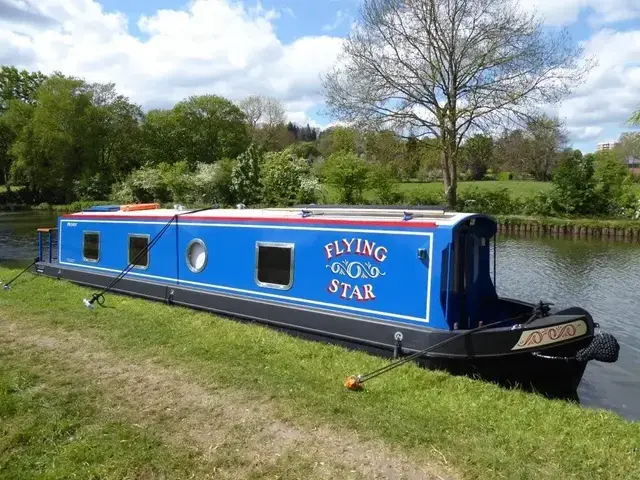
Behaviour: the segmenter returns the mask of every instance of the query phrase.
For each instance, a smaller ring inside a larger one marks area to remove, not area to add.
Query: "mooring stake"
[[[8,290],[9,290],[11,284],[16,280],[36,263],[41,259],[37,256],[30,265],[26,267],[26,268],[10,281],[3,285],[3,290],[7,291]]]

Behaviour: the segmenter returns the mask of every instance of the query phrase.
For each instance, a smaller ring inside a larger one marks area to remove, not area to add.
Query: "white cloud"
[[[521,7],[529,11],[535,11],[544,17],[548,25],[565,25],[577,21],[581,11],[590,11],[589,22],[593,25],[603,25],[626,20],[630,20],[640,17],[640,2],[636,0],[533,0],[520,3]]]
[[[215,93],[236,101],[250,94],[269,95],[283,100],[291,111],[303,111],[321,102],[319,75],[332,65],[341,47],[341,39],[329,36],[303,37],[285,45],[277,38],[272,22],[280,15],[274,10],[267,10],[258,2],[253,8],[231,0],[194,0],[182,10],[163,9],[134,20],[143,36],[139,38],[128,31],[128,19],[120,13],[105,12],[96,0],[0,0],[0,62],[50,73],[57,70],[93,81],[114,81],[121,92],[146,107],[168,106],[190,95]]]
[[[586,52],[595,56],[598,60],[598,65],[591,72],[585,83],[577,88],[573,94],[557,109],[558,115],[566,121],[573,139],[580,141],[599,139],[602,133],[613,129],[623,129],[629,126],[625,124],[633,112],[640,107],[640,66],[638,62],[640,55],[640,30],[619,32],[609,29],[600,31],[585,43]]]

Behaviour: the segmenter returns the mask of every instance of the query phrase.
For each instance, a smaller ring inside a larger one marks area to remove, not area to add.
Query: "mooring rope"
[[[110,284],[101,291],[92,295],[91,299],[83,299],[84,304],[89,308],[93,308],[93,303],[97,302],[99,306],[104,306],[104,294],[110,290],[132,270],[138,260],[152,248],[167,230],[173,222],[175,220],[180,216],[196,213],[216,208],[216,205],[195,210],[174,214],[171,218],[146,246],[134,258],[110,283]]]
[[[412,360],[432,351],[453,341],[458,340],[479,331],[494,327],[498,325],[513,321],[523,316],[519,316],[480,326],[444,340],[392,363],[373,371],[363,375],[353,375],[348,377],[345,381],[345,387],[351,390],[359,390],[364,382],[390,371]],[[530,317],[533,318],[538,315],[538,310]]]
[[[37,256],[29,266],[28,266],[16,276],[11,280],[4,285],[3,284],[3,289],[5,290],[9,290],[11,284],[16,280],[36,263],[41,259]]]

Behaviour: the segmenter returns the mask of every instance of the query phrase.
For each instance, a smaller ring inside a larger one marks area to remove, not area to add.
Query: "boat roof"
[[[453,226],[470,217],[478,216],[474,213],[452,212],[435,209],[412,208],[338,207],[311,206],[284,208],[214,208],[195,211],[191,209],[177,208],[166,209],[156,208],[125,210],[112,205],[110,209],[97,206],[81,212],[63,215],[63,218],[120,219],[137,219],[141,220],[164,219],[168,220],[176,214],[185,219],[210,220],[277,221],[290,221],[304,219],[324,222],[357,223],[383,223],[423,226]]]

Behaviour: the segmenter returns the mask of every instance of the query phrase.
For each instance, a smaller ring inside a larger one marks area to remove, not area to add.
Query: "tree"
[[[558,119],[545,116],[541,116],[527,122],[526,136],[529,141],[528,147],[523,158],[526,163],[526,169],[537,181],[548,181],[554,168],[557,164],[562,153],[568,142],[568,136],[561,123]]]
[[[30,72],[26,70],[19,70],[12,66],[2,66],[0,69],[0,115],[5,111],[9,100],[19,100],[26,103],[33,104],[35,101],[35,95],[41,84],[48,78],[40,72]]]
[[[143,155],[144,163],[155,165],[162,163],[172,164],[187,158],[186,146],[188,142],[186,132],[180,124],[178,116],[173,110],[159,109],[155,109],[149,111],[145,117],[141,132],[143,145]]]
[[[10,190],[10,174],[12,158],[9,154],[9,150],[12,144],[15,140],[15,135],[7,123],[8,122],[2,120],[3,114],[7,109],[10,101],[19,101],[31,105],[35,102],[36,93],[41,84],[47,77],[40,72],[29,72],[25,70],[20,71],[14,67],[6,66],[0,67],[0,184],[6,184],[9,192]]]
[[[539,181],[546,181],[550,179],[553,170],[557,165],[567,145],[568,135],[562,123],[556,118],[552,118],[545,115],[539,115],[528,120],[524,128],[511,131],[505,131],[498,141],[496,147],[496,156],[500,167],[529,175]]]
[[[46,80],[38,90],[35,104],[31,105],[17,100],[11,100],[5,113],[16,138],[10,149],[10,153],[15,160],[12,166],[12,175],[17,176],[38,199],[49,202],[67,203],[73,199],[72,182],[93,160],[93,154],[91,130],[92,124],[92,95],[86,83],[79,79],[56,74]]]
[[[621,163],[626,164],[630,159],[640,160],[640,133],[636,132],[622,132],[620,135],[617,143],[613,150]]]
[[[235,105],[227,99],[214,95],[203,95],[201,96],[192,96],[176,105],[173,110],[181,139],[185,142],[183,147],[181,160],[186,160],[191,168],[195,168],[196,162],[211,163],[226,157],[235,158],[246,150],[250,142],[250,138],[247,129],[245,114]]]
[[[339,201],[349,204],[360,202],[362,199],[362,194],[367,182],[368,171],[367,164],[359,156],[354,153],[342,150],[333,154],[328,158],[324,168],[323,175],[327,183],[332,186],[338,191]]]
[[[477,134],[465,141],[464,148],[463,166],[470,172],[471,180],[481,180],[484,176],[492,162],[493,156],[493,141],[491,137],[481,134]]]
[[[249,127],[249,131],[253,141],[260,144],[268,151],[278,150],[283,148],[295,140],[295,134],[291,134],[286,125],[286,113],[281,102],[276,99],[255,95],[246,98],[239,103],[239,108],[245,113]]]
[[[509,124],[526,119],[543,104],[561,100],[584,76],[591,65],[579,65],[583,50],[571,43],[565,29],[558,35],[547,31],[537,16],[524,13],[511,1],[495,0],[364,0],[359,23],[343,44],[343,57],[323,81],[329,112],[340,119],[358,125],[383,127],[437,139],[441,158],[446,198],[451,207],[456,203],[457,167],[460,146],[468,131],[493,129],[498,123]]]

